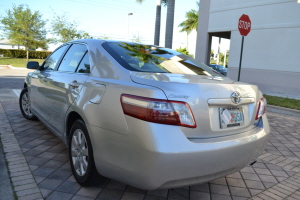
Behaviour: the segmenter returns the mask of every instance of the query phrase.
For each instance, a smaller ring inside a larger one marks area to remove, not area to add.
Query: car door
[[[60,135],[64,132],[64,128],[65,116],[67,111],[70,106],[76,99],[79,94],[83,84],[89,76],[89,56],[87,48],[84,44],[72,44],[63,58],[56,70],[50,72],[48,77],[49,85],[47,85],[47,93],[46,100],[49,112],[49,123],[52,128]]]
[[[56,50],[45,60],[40,69],[33,72],[31,79],[30,95],[31,101],[31,108],[34,113],[41,119],[46,122],[48,121],[49,115],[48,108],[47,110],[46,100],[45,96],[47,95],[47,86],[49,85],[48,78],[50,72],[54,70],[57,65],[65,52],[69,46],[70,45],[64,45]]]

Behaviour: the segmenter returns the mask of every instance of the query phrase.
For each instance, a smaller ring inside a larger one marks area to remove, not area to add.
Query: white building
[[[248,15],[251,20],[251,32],[244,39],[244,43],[241,74],[240,81],[257,84],[264,93],[279,93],[293,95],[300,95],[300,1],[294,0],[200,0],[199,22],[196,51],[196,59],[208,64],[212,36],[216,36],[230,39],[230,51],[228,67],[228,76],[237,81],[242,37],[238,30],[238,20],[242,14]]]
[[[25,50],[25,47],[21,45],[10,44],[9,40],[3,39],[5,40],[0,40],[0,49],[21,49]]]

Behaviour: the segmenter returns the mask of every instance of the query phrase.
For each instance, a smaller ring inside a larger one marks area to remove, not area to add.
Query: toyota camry
[[[151,45],[118,41],[86,39],[72,41],[61,45],[41,64],[33,61],[27,63],[27,68],[36,70],[27,75],[20,97],[20,108],[24,117],[30,120],[38,119],[68,146],[71,168],[76,181],[84,186],[94,185],[106,177],[140,188],[150,190],[186,186],[206,182],[238,171],[254,161],[264,150],[270,130],[266,114],[266,100],[257,86],[229,79],[206,65],[188,56],[167,48]]]

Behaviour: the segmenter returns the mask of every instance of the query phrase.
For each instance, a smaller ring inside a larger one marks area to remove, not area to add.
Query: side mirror
[[[28,62],[27,63],[27,69],[38,69],[39,67],[39,63],[35,61],[30,61]]]

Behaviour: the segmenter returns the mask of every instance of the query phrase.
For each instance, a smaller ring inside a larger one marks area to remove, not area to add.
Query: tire
[[[93,155],[93,151],[89,136],[85,124],[82,120],[78,119],[73,124],[70,132],[69,143],[69,155],[71,168],[74,176],[76,180],[80,185],[85,186],[90,186],[95,185],[99,183],[105,179],[105,178],[98,173],[95,164]]]
[[[35,117],[31,111],[30,98],[28,91],[28,89],[27,88],[23,88],[23,89],[20,94],[19,100],[19,104],[21,112],[24,117],[29,120],[37,120],[36,115]]]

